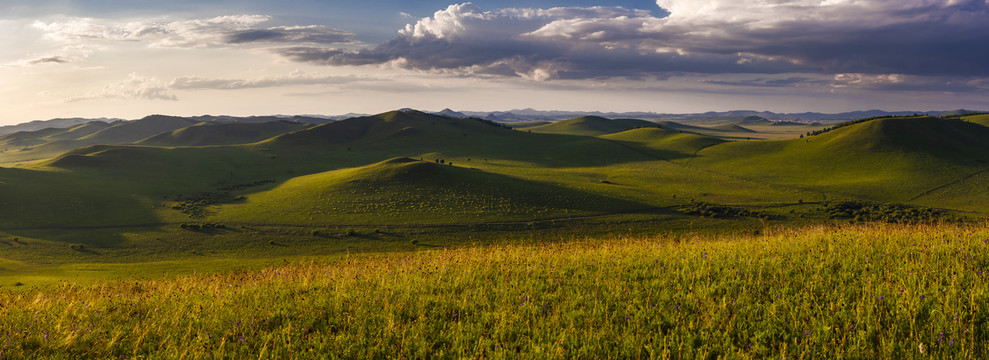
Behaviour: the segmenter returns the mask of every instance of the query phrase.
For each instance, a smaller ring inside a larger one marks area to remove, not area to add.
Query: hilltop
[[[592,136],[602,135],[614,133],[642,127],[657,127],[655,123],[647,121],[634,119],[610,119],[594,116],[585,116],[526,128],[527,131],[541,133]]]

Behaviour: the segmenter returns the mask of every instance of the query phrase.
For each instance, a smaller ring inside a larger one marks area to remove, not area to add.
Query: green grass
[[[981,115],[977,115],[965,116],[961,117],[962,120],[985,126],[989,126],[989,114],[985,114]]]
[[[14,149],[14,144],[0,144],[5,150],[0,157],[0,163],[6,163],[13,164],[30,161],[47,159],[68,151],[93,145],[124,144],[136,142],[152,136],[197,124],[198,121],[184,118],[158,115],[152,115],[139,120],[131,121],[122,121],[111,124],[89,123],[66,129],[45,129],[33,132],[11,134],[7,136],[26,136],[32,139],[31,146],[21,147]]]
[[[421,161],[408,158],[397,158],[364,167],[333,171],[294,178],[268,191],[252,194],[242,203],[226,206],[215,219],[222,221],[270,224],[417,224],[516,221],[586,215],[644,209],[645,205],[493,173],[431,161]]]
[[[641,127],[656,127],[657,124],[649,121],[633,119],[610,119],[594,116],[587,116],[571,119],[558,121],[553,123],[525,128],[524,130],[536,133],[545,133],[569,135],[590,136],[594,136],[614,133]]]
[[[989,356],[987,322],[989,231],[985,227],[869,226],[774,229],[762,235],[660,236],[645,238],[574,239],[557,242],[526,243],[304,260],[263,269],[140,280],[103,281],[90,285],[65,285],[0,294],[0,328],[5,329],[3,356],[69,358],[306,358],[330,356],[344,358],[465,358],[716,358],[980,358]]]
[[[875,120],[803,139],[780,141],[733,141],[653,127],[634,129],[598,136],[530,133],[475,119],[450,119],[407,110],[351,119],[300,129],[258,142],[240,145],[167,147],[128,144],[83,146],[47,159],[0,169],[0,237],[30,239],[35,246],[13,246],[3,252],[3,258],[20,261],[63,264],[75,258],[104,263],[117,256],[136,262],[187,258],[190,251],[226,253],[237,247],[236,233],[202,238],[178,230],[181,224],[220,223],[231,226],[281,226],[287,234],[301,227],[318,228],[401,226],[411,231],[425,227],[451,225],[437,235],[445,238],[474,231],[468,226],[565,220],[589,233],[606,233],[626,224],[622,216],[647,216],[653,220],[634,223],[635,231],[664,227],[676,208],[695,201],[767,212],[787,223],[801,224],[824,220],[815,203],[828,200],[890,202],[941,208],[977,217],[989,211],[989,191],[984,187],[987,128],[971,123],[920,117]],[[162,138],[234,143],[239,136],[212,131],[225,126],[196,126],[163,133]],[[148,130],[182,125],[183,119],[151,117],[128,125]],[[236,128],[281,132],[290,124],[270,123]],[[315,253],[333,253],[340,248],[332,244],[308,244],[302,248]],[[723,225],[698,218],[694,228],[719,228]],[[203,198],[213,199],[191,211],[184,204]],[[84,245],[102,257],[69,249],[73,244]],[[622,122],[618,120],[585,118],[570,123]],[[385,160],[403,157],[417,161],[396,163]],[[49,131],[48,139],[68,131]],[[85,136],[105,134],[112,126]],[[256,139],[249,130],[244,141]]]
[[[283,134],[311,127],[313,125],[283,121],[272,121],[263,123],[229,123],[209,124],[203,123],[169,132],[164,132],[137,142],[136,144],[156,146],[198,146],[221,145],[244,144],[262,141]]]
[[[668,160],[693,156],[699,151],[704,148],[724,143],[725,140],[689,133],[684,133],[656,128],[640,128],[617,133],[599,136],[603,139],[632,143],[647,148],[651,153]]]
[[[957,183],[985,169],[985,154],[989,153],[989,128],[962,122],[922,117],[881,119],[841,128],[821,135],[792,140],[727,143],[702,149],[696,158],[685,160],[689,165],[755,180],[827,193],[834,197],[848,196],[871,200],[909,203],[946,185]],[[986,211],[983,201],[971,201],[959,210]],[[981,191],[969,193],[970,198],[984,199],[987,194]]]

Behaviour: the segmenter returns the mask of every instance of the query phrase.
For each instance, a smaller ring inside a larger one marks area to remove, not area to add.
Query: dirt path
[[[956,184],[989,171],[989,169],[986,169],[979,171],[942,185],[933,188],[925,191],[920,194],[913,197],[905,202],[910,202],[918,199],[931,193],[939,190]]]

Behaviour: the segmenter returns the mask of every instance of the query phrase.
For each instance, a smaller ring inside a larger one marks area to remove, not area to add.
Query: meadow
[[[87,285],[66,284],[0,293],[0,358],[147,358],[151,359],[250,358],[726,358],[850,359],[867,358],[984,358],[988,356],[986,323],[989,318],[989,227],[982,223],[925,225],[850,224],[786,227],[713,235],[677,233],[629,237],[539,239],[382,253],[286,258],[283,263],[253,270],[139,279],[110,280]]]
[[[713,358],[986,358],[987,243],[989,124],[986,115],[884,117],[833,125],[777,124],[761,118],[715,119],[690,124],[584,117],[515,129],[487,120],[438,116],[410,110],[310,124],[268,119],[219,122],[155,115],[138,120],[15,133],[0,137],[0,358]]]

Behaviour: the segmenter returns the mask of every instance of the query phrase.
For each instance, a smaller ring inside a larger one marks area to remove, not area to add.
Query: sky
[[[190,115],[245,115],[378,113],[396,109],[496,111],[525,108],[578,111],[686,113],[745,109],[781,112],[837,112],[861,110],[918,111],[964,109],[989,110],[989,0],[761,0],[551,1],[479,0],[474,2],[373,0],[238,0],[0,0],[0,125],[60,117],[139,118],[148,114]]]

